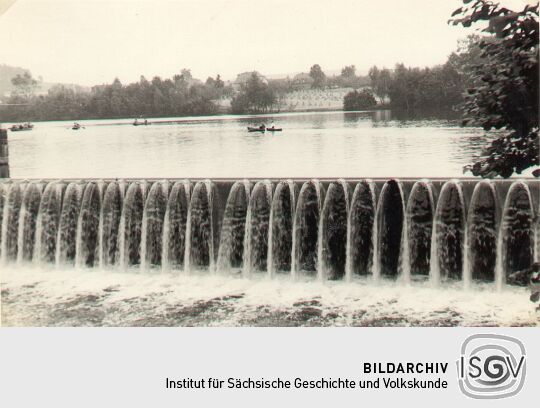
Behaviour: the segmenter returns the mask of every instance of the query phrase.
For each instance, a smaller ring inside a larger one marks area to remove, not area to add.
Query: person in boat
[[[260,130],[265,130],[266,128],[265,124],[263,122],[259,127]]]
[[[270,126],[270,129],[274,129],[275,127],[274,122],[272,122]]]

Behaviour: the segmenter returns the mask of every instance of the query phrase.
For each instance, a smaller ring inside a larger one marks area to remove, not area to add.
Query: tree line
[[[369,70],[370,85],[380,104],[384,104],[396,109],[411,111],[428,109],[438,111],[457,109],[462,102],[468,79],[465,66],[466,56],[457,52],[453,52],[444,64],[431,67],[407,67],[401,63],[396,64],[393,69],[373,67]],[[462,53],[470,53],[469,48]]]
[[[322,90],[330,88],[358,88],[369,85],[369,78],[357,75],[355,66],[351,65],[343,67],[339,75],[327,76],[318,63],[310,67],[309,73],[301,73],[292,78],[273,79],[267,81],[254,71],[251,75],[248,80],[240,84],[240,90],[233,97],[231,103],[231,109],[233,113],[256,113],[277,112],[281,111],[286,105],[287,94],[295,91],[299,89],[307,89]]]
[[[480,52],[478,46],[479,38],[476,34],[459,43],[458,50],[452,53],[444,64],[428,67],[407,67],[402,63],[398,63],[391,69],[385,67],[381,68],[375,66],[371,67],[368,74],[369,82],[369,87],[359,91],[355,89],[346,95],[344,99],[344,110],[370,109],[377,105],[411,113],[418,112],[425,112],[442,113],[452,111],[458,111],[464,100],[464,94],[471,81],[471,63],[479,59]]]
[[[140,81],[124,85],[116,78],[111,84],[100,85],[92,87],[90,92],[77,88],[61,85],[54,86],[44,95],[35,95],[34,90],[37,84],[30,74],[18,75],[11,80],[16,89],[6,101],[6,107],[0,107],[0,118],[5,121],[68,120],[103,118],[176,116],[216,114],[219,110],[215,100],[231,94],[232,90],[221,79],[219,75],[215,78],[210,77],[204,82],[193,78],[189,70],[183,69],[181,73],[165,79],[156,76],[150,81],[141,75]]]
[[[462,94],[465,88],[466,76],[463,70],[466,60],[462,54],[453,53],[444,65],[428,68],[413,68],[398,64],[392,69],[372,67],[368,76],[358,75],[354,65],[344,66],[339,75],[328,76],[318,64],[312,65],[307,73],[291,78],[267,80],[255,72],[236,89],[226,85],[219,75],[215,78],[210,77],[204,82],[193,78],[189,69],[183,69],[181,73],[165,79],[156,76],[150,81],[141,75],[140,81],[124,85],[117,78],[110,84],[94,86],[90,91],[70,86],[56,85],[44,95],[34,95],[37,83],[27,71],[11,80],[15,90],[6,101],[8,106],[0,107],[0,118],[4,121],[69,120],[103,118],[208,115],[218,113],[219,109],[216,100],[222,98],[231,98],[231,110],[234,114],[276,112],[285,108],[287,94],[298,89],[350,88],[354,90],[344,101],[344,110],[368,109],[374,106],[373,98],[377,97],[380,104],[389,104],[392,108],[410,110],[430,108],[438,110],[451,108],[462,102]]]
[[[231,109],[233,113],[258,113],[272,111],[280,111],[285,105],[286,94],[299,89],[320,89],[344,87],[356,88],[368,85],[370,79],[356,74],[355,65],[344,66],[340,75],[326,76],[319,64],[314,64],[306,74],[300,74],[293,78],[273,79],[268,81],[254,72],[247,81],[237,84],[240,89],[235,89],[230,85],[226,85],[219,75],[215,78],[209,77],[204,83],[192,77],[190,70],[184,68],[181,73],[169,78],[163,79],[157,76],[149,81],[143,75],[138,82],[123,84],[117,78],[111,83],[92,87],[90,91],[80,87],[60,85],[53,86],[45,95],[35,95],[38,83],[28,71],[17,75],[10,80],[14,89],[9,98],[5,98],[0,105],[0,120],[6,121],[69,120],[106,118],[205,115],[218,113],[219,107],[215,100],[222,98],[231,98]]]

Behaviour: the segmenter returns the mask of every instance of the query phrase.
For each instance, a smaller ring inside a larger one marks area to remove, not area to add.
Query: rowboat
[[[269,127],[263,128],[265,127],[248,127],[248,132],[263,132],[267,131],[272,132],[278,132],[282,131],[282,128]]]
[[[29,123],[25,123],[27,124],[14,125],[9,129],[13,132],[20,131],[29,131],[33,129],[34,125]]]
[[[248,132],[265,132],[265,128],[263,127],[247,127]]]

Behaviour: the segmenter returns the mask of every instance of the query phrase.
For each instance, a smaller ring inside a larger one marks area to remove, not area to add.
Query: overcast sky
[[[446,25],[451,12],[462,4],[459,0],[176,0],[0,0],[0,59],[1,63],[29,68],[35,76],[42,76],[48,82],[66,82],[87,85],[110,82],[117,76],[124,82],[138,80],[140,75],[170,77],[184,68],[190,68],[195,77],[204,78],[218,74],[227,79],[233,79],[239,72],[258,70],[266,75],[306,71],[316,62],[325,70],[336,70],[353,63],[361,73],[373,65],[392,67],[397,62],[419,66],[442,63],[456,47],[457,41],[472,31]],[[504,4],[522,7],[527,0],[502,0]]]

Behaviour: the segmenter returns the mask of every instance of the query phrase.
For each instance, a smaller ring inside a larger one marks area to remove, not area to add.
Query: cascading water
[[[4,214],[4,206],[8,188],[9,185],[6,183],[0,183],[0,252],[2,249],[2,229]]]
[[[246,232],[244,238],[244,255],[243,259],[244,275],[248,276],[254,271],[267,271],[270,214],[271,210],[273,184],[269,181],[265,180],[257,183],[252,190],[246,217]]]
[[[324,188],[318,180],[312,180],[303,184],[300,191],[293,226],[292,271],[293,277],[302,272],[308,275],[317,275],[317,271],[319,255],[319,222],[323,204],[324,196]]]
[[[366,275],[374,273],[374,253],[377,240],[375,232],[376,228],[375,218],[376,204],[375,187],[374,183],[368,180],[363,180],[356,185],[351,201],[348,219],[348,238],[347,247],[348,251],[347,256],[348,262],[347,264],[349,277],[356,275]]]
[[[77,248],[77,229],[84,186],[81,183],[73,182],[68,184],[64,196],[59,224],[56,251],[56,263],[58,264],[70,262],[74,264]]]
[[[409,260],[411,275],[429,276],[430,266],[431,244],[431,239],[433,227],[434,203],[432,188],[431,184],[427,181],[418,181],[414,185],[409,195],[406,214],[408,228],[406,241],[409,249]]]
[[[119,250],[119,264],[124,268],[132,265],[136,265],[140,263],[140,252],[141,234],[144,205],[143,191],[139,182],[132,182],[128,188],[123,203],[123,207],[119,227],[119,236],[118,240]]]
[[[33,261],[39,264],[45,262],[51,263],[55,261],[56,257],[56,250],[58,234],[58,229],[60,222],[62,207],[63,197],[66,186],[62,181],[52,181],[47,184],[42,196],[37,218],[37,222],[35,243]]]
[[[115,181],[73,181],[67,184],[61,181],[13,181],[0,183],[1,234],[0,255],[3,262],[24,262],[112,266],[120,267],[160,265],[164,269],[239,271],[297,275],[301,273],[328,279],[340,279],[361,275],[385,276],[391,278],[428,275],[436,283],[441,280],[494,281],[500,286],[511,273],[527,270],[538,255],[538,222],[534,209],[538,208],[540,183],[529,181],[449,181],[443,184],[436,202],[434,197],[441,182],[417,181],[326,181],[312,180],[302,183],[291,180],[250,182],[198,181],[192,190],[190,181]],[[499,209],[499,200],[504,199],[504,207]],[[380,188],[381,193],[377,200],[376,191]]]
[[[214,198],[215,188],[212,181],[208,180],[203,182],[198,182],[194,187],[190,202],[188,213],[186,250],[185,257],[185,269],[188,271],[207,268],[213,272],[214,258]]]
[[[540,262],[540,206],[538,207],[537,208],[536,216],[535,235],[535,248],[534,261],[536,262]]]
[[[247,180],[243,180],[235,183],[231,189],[227,201],[223,218],[219,248],[217,265],[219,271],[223,271],[234,270],[243,267],[244,249],[244,241],[246,230],[246,220],[251,188],[251,183]]]
[[[188,209],[190,201],[191,185],[189,181],[185,180],[174,183],[171,190],[167,204],[163,228],[162,263],[163,269],[175,268],[183,266],[186,248],[186,232],[188,213]]]
[[[452,181],[445,182],[442,188],[440,194],[435,215],[434,223],[432,244],[434,246],[431,259],[436,260],[432,263],[432,276],[435,282],[448,279],[461,279],[463,274],[464,260],[465,230],[465,216],[466,212],[462,188],[459,181]]]
[[[2,220],[0,220],[0,264],[7,262],[7,257],[4,253],[5,249],[5,241],[7,237],[7,232],[8,231],[4,232],[4,218],[7,218],[7,198],[11,185],[7,183],[2,183],[0,186],[0,208],[1,212],[0,213]]]
[[[275,189],[270,217],[270,223],[269,240],[270,244],[269,258],[268,262],[270,275],[272,276],[276,273],[291,272],[292,259],[291,255],[293,246],[293,223],[296,205],[296,201],[297,191],[295,183],[291,180],[279,182]]]
[[[141,268],[145,269],[150,265],[161,265],[162,255],[163,228],[169,192],[169,184],[165,181],[153,183],[150,189],[145,204],[142,223],[141,240]]]
[[[499,229],[498,257],[499,261],[497,276],[499,285],[505,283],[507,277],[512,273],[524,270],[530,267],[533,260],[533,241],[534,237],[533,228],[533,222],[534,216],[532,199],[529,187],[523,181],[519,181],[512,184],[507,194],[503,210],[501,226]]]
[[[326,193],[322,214],[321,225],[321,232],[322,236],[321,243],[320,272],[325,278],[331,280],[342,279],[346,273],[348,217],[350,202],[350,188],[347,182],[343,180],[338,181],[330,183]]]
[[[464,271],[464,279],[467,283],[472,280],[495,281],[495,274],[497,251],[497,233],[498,227],[499,211],[495,189],[493,183],[487,180],[483,180],[476,185],[472,196],[467,221],[467,266]]]
[[[381,276],[397,278],[399,270],[399,262],[401,258],[404,217],[404,199],[402,195],[402,190],[399,184],[396,180],[390,180],[384,184],[382,189],[377,208],[376,218],[378,234],[378,241],[377,245],[378,249],[378,264]]]
[[[107,185],[104,195],[101,216],[101,220],[99,232],[100,234],[100,266],[114,265],[118,259],[119,245],[118,238],[122,208],[124,184],[113,181]]]
[[[146,202],[147,196],[150,188],[152,184],[150,181],[150,183],[146,180],[140,180],[140,182],[139,183],[142,194],[143,200],[143,204]]]
[[[17,260],[19,223],[19,216],[22,204],[24,191],[26,186],[22,183],[12,183],[9,187],[5,200],[4,209],[2,228],[1,232],[2,236],[1,243],[2,241],[2,253],[1,258],[3,263],[9,260]]]
[[[401,246],[399,255],[398,260],[398,279],[405,283],[409,283],[411,278],[409,244],[409,225],[407,216],[406,197],[402,183],[398,179],[397,183],[400,191],[400,195],[402,199],[402,206],[403,220],[401,242]]]
[[[39,209],[43,187],[42,183],[36,182],[28,184],[24,192],[19,218],[18,227],[18,246],[17,261],[20,263],[24,261],[31,261],[34,250],[37,217]]]
[[[80,266],[93,266],[98,264],[99,258],[99,225],[101,209],[101,189],[96,183],[90,182],[85,187],[77,226],[76,259],[76,264]]]

